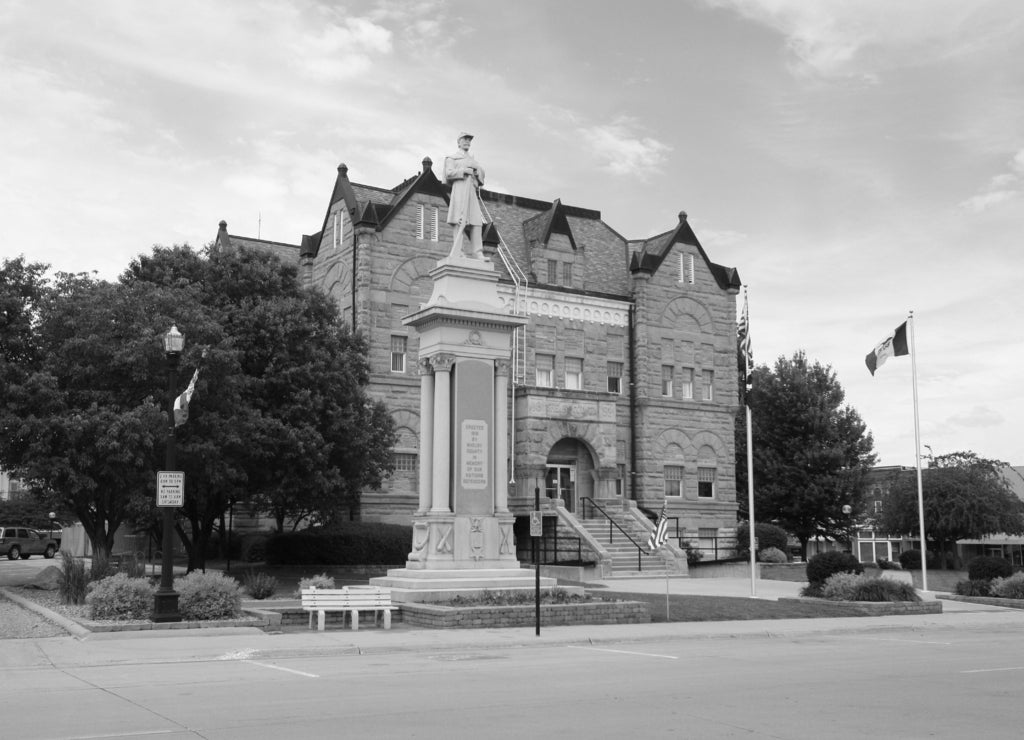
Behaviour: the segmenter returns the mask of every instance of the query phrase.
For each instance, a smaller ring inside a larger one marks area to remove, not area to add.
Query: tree
[[[5,260],[0,277],[0,335],[0,464],[41,492],[52,491],[85,525],[95,551],[109,554],[115,532],[126,520],[156,530],[155,471],[163,467],[167,437],[167,369],[160,337],[174,322],[188,336],[177,387],[183,389],[196,367],[202,366],[188,422],[175,431],[178,467],[186,473],[186,498],[177,529],[188,551],[190,568],[202,567],[214,525],[233,501],[248,498],[273,513],[282,527],[285,519],[315,516],[325,520],[357,515],[359,490],[378,485],[391,470],[395,429],[385,406],[367,397],[368,370],[365,341],[351,333],[328,298],[300,286],[294,268],[249,252],[211,250],[201,255],[186,247],[158,248],[134,261],[116,283],[63,273],[47,281],[44,266]]]
[[[974,452],[964,451],[934,457],[929,468],[922,470],[922,493],[926,535],[938,557],[940,567],[950,562],[955,566],[960,565],[955,546],[956,540],[975,539],[998,533],[1016,535],[1024,534],[1024,503],[1014,493],[1002,472],[1006,467],[1005,463],[980,457]],[[884,530],[895,533],[919,532],[919,513],[916,471],[904,471],[893,481],[883,507],[881,523]]]
[[[808,540],[817,536],[847,542],[856,519],[864,509],[864,481],[867,470],[874,464],[873,439],[856,411],[843,403],[845,394],[831,367],[809,362],[803,351],[797,351],[791,359],[779,357],[772,369],[762,365],[754,368],[752,389],[747,394],[752,420],[755,514],[758,520],[776,522],[800,540],[803,556],[806,560]],[[742,415],[736,426],[737,490],[745,489],[747,480],[745,419]]]
[[[294,526],[306,519],[324,521],[357,516],[360,490],[378,486],[392,470],[393,422],[383,403],[371,401],[364,390],[370,378],[365,340],[351,333],[334,304],[324,294],[301,287],[294,268],[250,251],[210,249],[203,256],[185,247],[159,249],[134,261],[122,278],[123,285],[174,286],[204,310],[195,316],[199,324],[188,329],[192,364],[202,364],[197,398],[188,422],[178,430],[178,464],[186,473],[186,516],[191,529],[178,528],[189,550],[191,567],[200,567],[215,524],[233,501],[243,499],[274,516],[279,532],[290,519]]]
[[[154,372],[160,365],[159,343],[152,329],[154,296],[138,291],[127,291],[88,276],[59,273],[52,280],[45,277],[45,265],[27,264],[21,259],[5,261],[0,269],[0,302],[3,306],[3,323],[0,332],[0,464],[26,483],[40,497],[50,496],[82,521],[96,553],[109,553],[116,529],[129,517],[152,482],[158,436],[163,417],[154,395],[160,385]]]

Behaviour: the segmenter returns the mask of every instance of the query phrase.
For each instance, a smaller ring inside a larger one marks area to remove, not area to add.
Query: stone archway
[[[546,459],[545,494],[548,498],[560,498],[569,512],[577,512],[582,498],[593,498],[595,494],[595,480],[597,471],[593,454],[585,442],[577,438],[563,437],[550,448]]]

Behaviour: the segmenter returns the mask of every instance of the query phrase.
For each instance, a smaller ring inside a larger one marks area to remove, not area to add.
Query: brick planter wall
[[[534,625],[536,617],[536,605],[453,607],[432,604],[408,603],[401,606],[404,622],[411,626],[442,629],[524,627]],[[650,623],[650,608],[646,603],[621,601],[595,601],[586,603],[570,604],[541,604],[541,623],[545,626]]]
[[[934,614],[942,612],[942,604],[938,601],[904,602],[867,602],[835,601],[827,599],[807,598],[780,598],[778,602],[812,602],[819,605],[833,608],[837,611],[849,616],[878,616],[901,615]]]
[[[953,594],[939,594],[937,598],[946,600],[963,602],[1017,609],[1024,609],[1024,599],[1013,599],[998,597],[964,596]]]

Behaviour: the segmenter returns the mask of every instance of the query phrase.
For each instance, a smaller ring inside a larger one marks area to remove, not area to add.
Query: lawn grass
[[[670,595],[668,607],[671,622],[700,621],[762,620],[803,618],[830,618],[861,615],[853,613],[847,614],[833,605],[822,606],[813,602],[782,602],[752,598],[693,595]],[[626,600],[647,602],[650,606],[652,622],[666,622],[666,598],[664,594],[614,592],[614,597]]]

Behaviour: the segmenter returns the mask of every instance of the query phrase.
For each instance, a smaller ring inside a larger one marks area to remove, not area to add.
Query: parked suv
[[[0,526],[0,555],[6,553],[8,560],[27,559],[34,554],[40,554],[47,558],[53,558],[59,546],[57,541],[34,529],[20,526]]]

